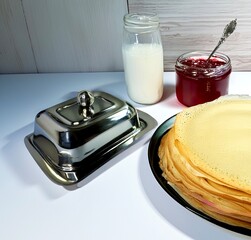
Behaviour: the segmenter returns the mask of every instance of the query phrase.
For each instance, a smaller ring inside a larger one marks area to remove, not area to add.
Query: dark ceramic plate
[[[235,232],[251,236],[251,230],[249,229],[244,228],[230,225],[223,222],[217,220],[203,213],[192,206],[185,201],[167,182],[162,176],[162,172],[159,166],[158,148],[160,143],[160,141],[164,135],[168,132],[173,125],[175,120],[175,116],[172,116],[160,125],[154,133],[150,141],[148,149],[148,156],[151,169],[156,179],[163,189],[175,200],[184,207],[190,211],[207,220],[217,225]]]

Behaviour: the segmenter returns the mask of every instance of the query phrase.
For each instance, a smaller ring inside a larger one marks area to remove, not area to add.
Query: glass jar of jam
[[[229,78],[230,74],[232,70],[230,58],[222,53],[216,53],[207,61],[210,52],[204,51],[200,51],[196,52],[192,52],[186,53],[182,55],[177,59],[175,67],[176,73],[176,94],[179,101],[183,104],[187,106],[192,106],[214,100],[221,96],[228,94]]]

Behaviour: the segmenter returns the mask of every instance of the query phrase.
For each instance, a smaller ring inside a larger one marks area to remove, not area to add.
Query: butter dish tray
[[[50,180],[59,185],[66,186],[77,184],[118,154],[140,140],[143,136],[157,126],[157,121],[152,117],[142,111],[136,109],[130,104],[104,92],[91,92],[83,90],[79,92],[76,97],[51,107],[40,112],[36,115],[34,123],[34,132],[26,136],[24,140],[26,146],[31,155]]]

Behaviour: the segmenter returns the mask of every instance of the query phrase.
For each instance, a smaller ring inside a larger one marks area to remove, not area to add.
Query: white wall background
[[[251,71],[251,0],[214,0],[210,1],[206,0],[120,0],[0,0],[0,73],[84,72],[95,71],[123,71],[121,51],[121,46],[123,26],[123,15],[128,12],[143,11],[153,11],[159,13],[161,24],[161,32],[164,49],[164,59],[165,71],[172,71],[177,57],[183,52],[196,50],[213,49],[221,35],[225,25],[234,18],[239,19],[236,31],[219,50],[230,56],[234,71]]]

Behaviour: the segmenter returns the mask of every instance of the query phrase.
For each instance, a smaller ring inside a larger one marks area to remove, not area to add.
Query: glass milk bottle
[[[157,102],[161,99],[163,92],[163,51],[159,29],[159,19],[157,14],[153,13],[131,13],[124,16],[124,28],[122,50],[126,85],[129,97],[135,102],[143,104],[152,104]]]

